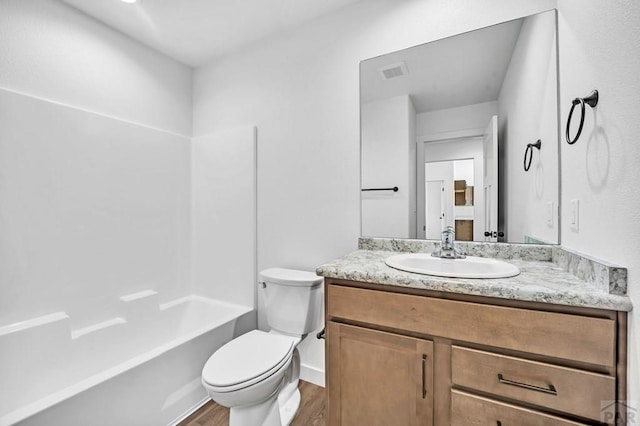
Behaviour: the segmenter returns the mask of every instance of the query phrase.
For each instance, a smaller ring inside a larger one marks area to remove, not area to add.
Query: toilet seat
[[[222,393],[230,392],[251,386],[275,374],[290,362],[295,346],[295,339],[287,336],[268,333],[258,330],[253,330],[225,344],[212,355],[204,366],[202,377],[203,382],[213,391]]]

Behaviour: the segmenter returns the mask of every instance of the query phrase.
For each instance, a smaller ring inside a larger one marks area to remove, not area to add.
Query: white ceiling
[[[365,61],[361,65],[361,102],[369,102],[406,94],[410,95],[417,113],[445,109],[497,100],[524,19],[515,20],[388,54]],[[384,81],[377,69],[402,61],[406,63],[409,74]]]
[[[195,67],[269,36],[300,26],[311,20],[362,0],[140,0],[135,4],[127,4],[117,0],[62,0],[66,3],[145,44],[185,64]]]

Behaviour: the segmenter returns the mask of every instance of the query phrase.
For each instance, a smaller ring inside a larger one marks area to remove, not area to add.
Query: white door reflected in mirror
[[[461,152],[461,158],[442,161],[424,162],[425,178],[425,206],[419,212],[425,211],[425,235],[427,239],[440,239],[442,231],[448,226],[455,228],[455,239],[463,241],[474,241],[474,229],[482,231],[484,223],[480,222],[481,215],[475,213],[476,210],[480,211],[484,208],[475,201],[476,197],[474,158],[464,158],[465,153]],[[455,151],[451,154],[455,157]]]
[[[425,183],[425,188],[426,192],[425,196],[426,202],[426,239],[438,239],[444,229],[445,207],[445,201],[444,197],[445,189],[444,180],[427,180]]]

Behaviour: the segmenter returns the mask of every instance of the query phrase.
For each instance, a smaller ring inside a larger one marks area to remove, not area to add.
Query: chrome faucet
[[[456,249],[454,244],[455,236],[455,229],[451,226],[447,226],[441,235],[441,248],[433,252],[431,256],[445,258],[461,259],[467,257],[462,254]]]

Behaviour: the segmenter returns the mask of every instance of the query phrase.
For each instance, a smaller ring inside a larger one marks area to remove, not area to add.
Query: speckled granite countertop
[[[633,308],[630,300],[625,294],[613,294],[612,289],[620,293],[620,288],[626,289],[626,269],[616,266],[606,270],[604,274],[596,274],[593,280],[568,271],[566,256],[580,256],[570,252],[558,254],[552,252],[559,247],[549,248],[549,260],[542,260],[538,254],[533,261],[521,252],[521,245],[512,245],[519,251],[517,256],[496,256],[517,266],[521,272],[518,276],[509,278],[487,279],[470,279],[448,278],[406,272],[389,267],[384,260],[395,252],[425,251],[429,250],[390,250],[383,244],[385,250],[375,250],[379,245],[363,244],[362,239],[359,244],[362,249],[320,266],[316,269],[316,273],[321,276],[356,281],[384,284],[394,286],[507,299],[586,307],[623,311],[629,311]],[[620,280],[604,285],[600,276],[620,274],[624,270],[624,283]],[[596,270],[608,267],[594,261]],[[536,247],[530,246],[531,251],[539,252]],[[477,251],[468,254],[478,255],[483,253]],[[584,265],[586,261],[572,263]],[[554,258],[558,263],[551,262]]]

